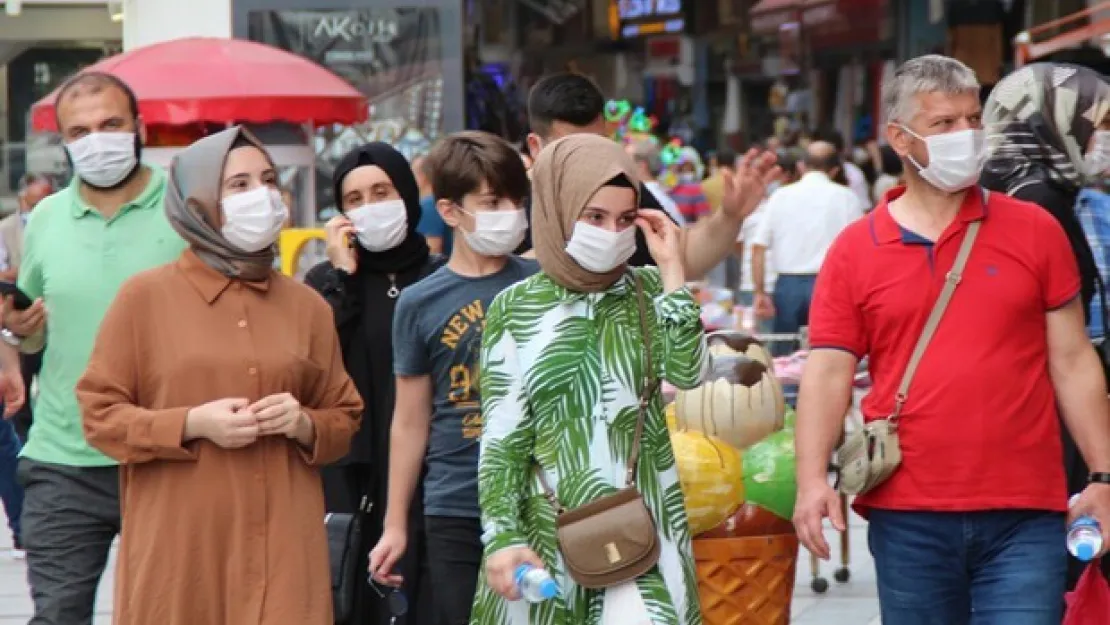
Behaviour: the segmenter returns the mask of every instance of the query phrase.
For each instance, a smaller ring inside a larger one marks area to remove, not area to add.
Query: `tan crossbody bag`
[[[893,410],[887,418],[871,421],[859,430],[847,436],[837,450],[838,476],[838,489],[846,495],[857,495],[869,492],[887,480],[901,464],[902,458],[898,433],[898,424],[915,373],[960,280],[981,225],[981,221],[973,221],[968,227],[951,270],[947,274],[945,283],[928,317],[907,365],[897,391]]]
[[[655,523],[636,485],[636,476],[646,415],[651,399],[659,387],[659,380],[655,377],[651,352],[651,337],[647,319],[645,298],[639,278],[633,274],[638,298],[642,340],[645,346],[645,366],[644,385],[639,399],[638,414],[633,441],[629,454],[624,488],[611,495],[599,498],[583,506],[568,510],[561,504],[537,462],[536,472],[546,498],[555,510],[558,545],[567,571],[578,586],[591,589],[603,589],[633,580],[648,572],[658,561],[661,549]]]

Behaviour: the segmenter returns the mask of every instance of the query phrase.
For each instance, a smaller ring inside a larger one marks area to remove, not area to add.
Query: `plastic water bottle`
[[[554,598],[558,593],[558,586],[554,580],[547,571],[528,564],[523,564],[516,569],[514,577],[515,582],[523,598],[530,603],[540,603]]]
[[[1097,520],[1089,516],[1081,516],[1073,521],[1068,528],[1067,537],[1067,549],[1075,558],[1083,562],[1091,561],[1102,549],[1103,544],[1100,526]],[[1069,506],[1073,504],[1078,496],[1073,496],[1069,502]]]

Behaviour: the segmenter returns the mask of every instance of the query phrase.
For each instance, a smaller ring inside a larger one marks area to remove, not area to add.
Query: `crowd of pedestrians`
[[[1104,365],[1092,344],[1104,274],[1100,179],[1110,168],[1110,86],[1084,67],[1033,65],[1003,79],[983,108],[975,73],[954,59],[927,55],[901,65],[883,95],[886,146],[850,152],[835,134],[813,140],[799,153],[721,151],[708,172],[698,154],[684,154],[667,187],[658,143],[620,144],[605,136],[604,97],[590,79],[569,73],[546,77],[530,92],[527,155],[490,133],[449,134],[413,163],[383,142],[357,146],[338,163],[331,180],[338,214],[325,225],[327,258],[299,282],[274,270],[277,237],[291,215],[267,147],[240,126],[209,135],[178,153],[168,171],[142,163],[144,131],[135,94],[114,75],[79,73],[59,90],[56,119],[75,173],[70,185],[55,191],[47,179],[30,175],[20,187],[20,211],[0,222],[0,280],[19,286],[3,299],[0,367],[5,413],[30,432],[0,421],[0,492],[19,555],[25,551],[36,625],[90,625],[98,581],[119,536],[114,619],[117,624],[335,624],[336,564],[325,518],[352,514],[358,527],[349,624],[474,625],[696,625],[702,622],[689,528],[658,386],[697,387],[711,365],[699,308],[686,283],[711,273],[737,290],[769,331],[811,330],[797,419],[798,536],[814,555],[829,557],[821,524],[846,525],[826,468],[841,437],[854,374],[865,358],[875,385],[862,407],[869,424],[895,421],[900,463],[888,479],[855,499],[853,508],[867,518],[885,623],[1056,625],[1081,566],[1064,549],[1067,518],[1091,514],[1110,535],[1110,416]],[[588,520],[599,502],[630,493],[652,521],[655,566],[599,584],[585,582],[574,546],[556,519]],[[522,565],[547,569],[560,589],[550,602],[523,602],[515,574]]]

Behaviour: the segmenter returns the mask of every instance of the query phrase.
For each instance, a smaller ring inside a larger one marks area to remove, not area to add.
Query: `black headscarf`
[[[416,232],[421,216],[419,189],[410,165],[404,156],[390,145],[382,142],[374,142],[354,148],[339,161],[333,175],[333,191],[337,208],[342,206],[342,183],[350,172],[361,166],[378,166],[387,174],[403,200],[407,214],[407,237],[398,247],[380,252],[371,252],[359,245],[355,245],[358,255],[358,274],[366,270],[381,274],[398,273],[423,264],[429,259],[430,252],[424,236]]]

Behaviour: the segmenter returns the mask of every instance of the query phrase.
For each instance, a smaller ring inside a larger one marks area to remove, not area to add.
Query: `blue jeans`
[[[811,301],[816,279],[816,275],[780,274],[776,280],[773,300],[775,311],[772,327],[773,333],[797,333],[801,327],[807,326]],[[788,355],[798,348],[797,342],[777,342],[771,351],[774,356]]]
[[[1067,564],[1065,515],[1053,512],[1009,510],[962,513],[906,512],[872,509],[867,538],[875,562],[883,623],[902,625],[1059,625],[1062,619]]]
[[[16,471],[21,444],[17,436],[13,424],[7,420],[0,419],[0,498],[14,538],[21,537],[20,521],[22,512],[24,493],[16,478]]]

